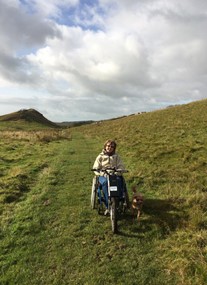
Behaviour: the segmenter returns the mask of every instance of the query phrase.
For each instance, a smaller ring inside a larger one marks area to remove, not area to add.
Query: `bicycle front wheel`
[[[117,221],[118,215],[117,211],[118,201],[115,197],[112,197],[111,200],[110,215],[111,220],[112,230],[113,233],[117,233],[118,229]]]

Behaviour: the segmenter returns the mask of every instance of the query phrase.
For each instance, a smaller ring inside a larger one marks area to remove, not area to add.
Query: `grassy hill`
[[[63,130],[57,130],[54,136],[54,130],[48,129],[31,136],[31,130],[24,130],[21,136],[19,131],[1,132],[0,151],[0,222],[0,284],[62,285],[67,284],[104,284],[179,285],[205,285],[207,278],[207,190],[206,168],[207,132],[207,100],[148,113],[139,114]],[[112,235],[109,218],[98,215],[96,211],[90,210],[90,199],[91,183],[93,175],[90,170],[96,156],[102,148],[103,142],[108,138],[117,139],[118,150],[129,172],[125,177],[131,197],[131,186],[136,184],[145,197],[145,203],[140,223],[134,223],[130,211],[119,223],[119,235]],[[50,140],[45,139],[44,133],[50,136]]]
[[[30,108],[32,109],[23,109],[16,112],[15,112],[0,116],[0,128],[3,129],[16,129],[14,130],[21,129],[23,130],[28,129],[36,129],[49,128],[47,127],[54,128],[62,128],[79,126],[83,125],[88,124],[95,122],[91,120],[87,121],[74,121],[56,122],[56,123],[51,121],[46,118],[39,112],[34,109]]]
[[[33,109],[23,109],[16,112],[11,113],[1,116],[0,117],[0,122],[13,122],[22,124],[23,122],[23,127],[21,128],[24,128],[24,124],[27,122],[31,123],[35,124],[34,123],[49,127],[56,127],[57,129],[58,125],[56,123],[52,122],[44,117],[41,113]]]

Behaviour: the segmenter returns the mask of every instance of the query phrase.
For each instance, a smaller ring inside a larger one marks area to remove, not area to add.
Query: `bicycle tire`
[[[118,229],[118,225],[117,220],[118,217],[117,208],[118,205],[117,204],[118,202],[116,198],[114,197],[112,197],[111,200],[110,214],[111,220],[112,231],[113,233],[117,233]]]
[[[92,209],[95,209],[96,207],[96,203],[97,189],[96,190],[97,186],[96,188],[97,184],[97,178],[95,177],[94,176],[92,184],[91,197],[91,205]]]

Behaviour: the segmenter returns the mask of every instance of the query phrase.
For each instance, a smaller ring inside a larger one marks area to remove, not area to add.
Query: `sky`
[[[6,114],[24,109],[32,108],[40,112],[48,119],[54,122],[90,120],[101,120],[143,112],[147,112],[165,108],[172,105],[183,104],[207,98],[207,0],[60,0],[0,0],[0,115]]]

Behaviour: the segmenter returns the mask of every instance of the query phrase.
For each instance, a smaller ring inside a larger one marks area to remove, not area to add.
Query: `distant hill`
[[[59,126],[55,123],[47,119],[39,112],[34,109],[22,109],[22,110],[1,116],[0,117],[0,121],[19,121],[21,120],[29,122],[34,122],[51,127],[57,127]]]
[[[74,127],[83,125],[90,124],[94,123],[96,121],[89,120],[87,121],[70,121],[72,122],[68,121],[63,122],[57,123],[59,122],[55,123],[59,126],[66,127]]]
[[[91,120],[87,121],[75,121],[57,122],[53,122],[44,117],[42,114],[34,109],[30,108],[31,109],[22,109],[16,112],[15,112],[0,116],[0,122],[7,121],[11,121],[9,122],[16,121],[24,121],[29,122],[38,123],[45,126],[52,127],[71,127],[80,126],[82,125],[94,123],[95,122]]]

